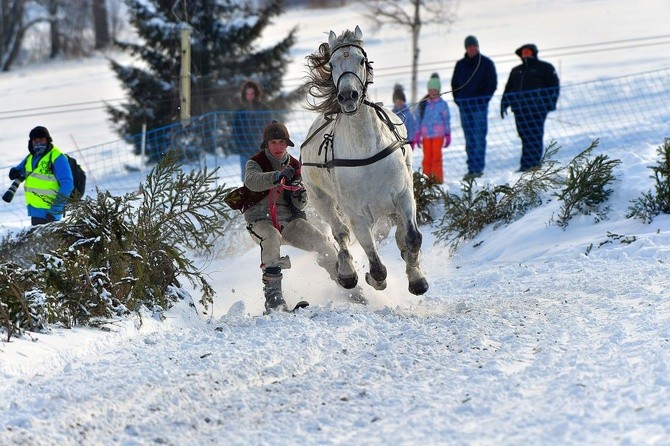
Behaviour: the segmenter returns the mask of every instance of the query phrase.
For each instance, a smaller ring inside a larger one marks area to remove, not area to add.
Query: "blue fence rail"
[[[549,113],[545,126],[544,144],[554,139],[561,147],[559,159],[570,159],[588,146],[596,138],[601,139],[597,152],[604,153],[616,149],[629,148],[633,151],[647,145],[658,146],[670,135],[670,68],[632,75],[562,86],[556,111]],[[119,194],[136,190],[160,152],[176,151],[185,162],[196,165],[218,166],[221,181],[232,186],[241,184],[240,159],[233,138],[233,122],[235,111],[219,111],[192,118],[188,127],[177,124],[147,131],[144,140],[147,159],[140,158],[143,135],[136,135],[113,142],[73,151],[63,150],[72,153],[81,163],[88,175],[87,190],[92,191],[97,188]],[[490,101],[488,113],[488,132],[485,176],[518,169],[521,152],[521,145],[511,113],[504,121],[500,116],[501,93]],[[459,181],[466,172],[465,140],[460,122],[458,109],[449,95],[445,95],[451,113],[452,143],[443,152],[445,182]],[[301,109],[268,112],[262,118],[268,122],[274,118],[286,123],[296,147],[289,149],[293,155],[299,155],[299,147],[316,115],[312,112]],[[0,229],[26,226],[30,223],[26,215],[22,190],[20,188],[11,204],[0,202]],[[0,192],[4,192],[11,184],[6,174],[11,166],[1,166],[0,171]],[[421,166],[422,151],[418,148],[415,152],[415,169]]]

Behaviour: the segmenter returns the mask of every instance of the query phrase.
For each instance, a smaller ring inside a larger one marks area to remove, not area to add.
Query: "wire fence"
[[[633,151],[647,145],[659,146],[670,133],[670,68],[632,75],[562,86],[556,112],[549,113],[545,126],[544,144],[554,139],[561,148],[558,154],[560,161],[572,158],[587,147],[595,139],[600,139],[598,152],[607,154],[609,150],[627,148]],[[136,190],[162,152],[175,151],[186,164],[197,166],[219,167],[219,179],[225,184],[235,186],[241,184],[241,164],[233,136],[234,111],[219,111],[192,118],[189,125],[174,124],[116,141],[73,151],[60,147],[63,151],[75,156],[87,173],[87,189],[89,194],[97,189],[115,194],[122,194]],[[521,152],[521,144],[511,113],[504,121],[500,116],[501,93],[491,99],[488,111],[488,129],[485,176],[518,169]],[[450,108],[452,144],[443,150],[444,182],[459,181],[467,171],[465,149],[465,139],[460,122],[459,111],[450,96],[443,95]],[[265,112],[261,121],[269,123],[272,118],[286,123],[295,146],[289,150],[295,156],[299,156],[299,148],[317,114],[301,109]],[[29,222],[25,209],[23,192],[20,188],[11,204],[0,203],[0,229],[28,226]],[[11,166],[0,166],[0,192],[4,192],[11,184],[6,173]],[[422,154],[418,148],[415,152],[415,169],[420,169]],[[248,128],[249,133],[260,130]]]

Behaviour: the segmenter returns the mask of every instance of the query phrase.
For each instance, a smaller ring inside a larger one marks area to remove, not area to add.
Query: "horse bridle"
[[[365,83],[354,71],[343,71],[335,84],[338,91],[340,82],[343,77],[348,74],[354,75],[361,85],[363,89],[359,103],[372,107],[375,111],[378,118],[384,122],[397,139],[379,152],[372,156],[364,159],[349,159],[333,158],[327,160],[329,148],[332,154],[334,136],[332,132],[324,134],[324,139],[319,147],[318,156],[324,153],[324,163],[312,163],[306,162],[301,165],[330,169],[337,166],[348,167],[358,167],[372,164],[388,156],[400,148],[405,153],[405,146],[410,144],[408,140],[401,137],[397,130],[396,126],[391,120],[386,111],[380,106],[365,99],[367,91],[367,85],[372,83],[371,74],[366,76]],[[347,43],[336,46],[331,52],[331,57],[337,51],[344,48],[353,47],[358,48],[362,53],[364,57],[366,74],[372,72],[372,66],[368,59],[365,50],[359,45],[350,43]],[[325,128],[335,121],[336,117],[339,112],[324,115],[325,122],[309,136],[301,145],[301,149],[312,139]]]
[[[338,45],[331,51],[331,59],[335,52],[344,48],[354,47],[358,49],[362,52],[364,58],[366,78],[365,82],[353,71],[346,71],[342,72],[335,83],[336,90],[339,91],[339,86],[340,82],[345,75],[353,75],[359,82],[362,88],[362,92],[360,102],[366,97],[367,91],[367,86],[373,81],[367,78],[369,77],[367,73],[371,72],[371,63],[368,59],[367,54],[364,49],[360,45],[349,43]],[[345,58],[349,56],[347,51],[344,56]],[[331,67],[331,74],[332,72],[332,65]]]

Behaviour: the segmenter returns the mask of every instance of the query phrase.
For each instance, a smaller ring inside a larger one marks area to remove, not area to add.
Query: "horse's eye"
[[[365,60],[363,59],[361,59],[360,64],[362,67],[365,63]]]

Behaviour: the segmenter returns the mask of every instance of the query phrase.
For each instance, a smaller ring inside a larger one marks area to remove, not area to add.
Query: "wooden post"
[[[180,87],[180,113],[181,123],[183,127],[187,127],[190,122],[191,89],[190,74],[191,57],[190,34],[189,26],[183,25],[181,32],[181,54]]]

